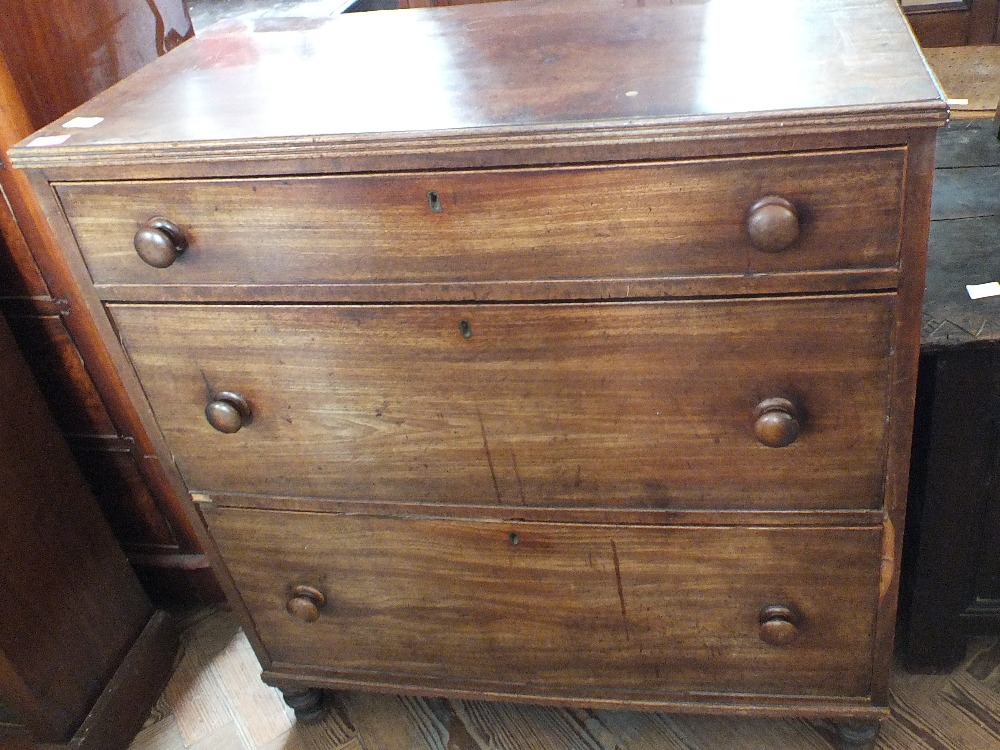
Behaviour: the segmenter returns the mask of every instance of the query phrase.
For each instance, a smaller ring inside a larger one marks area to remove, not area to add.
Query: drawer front
[[[879,508],[882,498],[894,295],[877,295],[683,302],[493,305],[290,306],[108,305],[182,475],[191,490],[329,498],[349,501],[467,503],[503,506],[673,508]],[[790,423],[782,414],[758,409],[784,398],[800,433],[787,447],[768,447],[757,438],[761,420],[780,431]],[[212,428],[204,415],[209,402],[243,426],[231,435]],[[247,401],[250,419],[239,419],[234,399],[222,393],[231,392]]]
[[[519,693],[601,698],[734,692],[762,694],[860,696],[869,691],[880,529],[617,526],[390,518],[207,508],[208,523],[275,668],[309,665],[364,680],[392,679],[398,684],[435,688],[511,689]],[[788,608],[782,625],[775,610],[761,618],[767,607]]]
[[[56,188],[96,285],[195,285],[396,284],[411,285],[559,280],[654,278],[697,275],[896,267],[905,150],[883,150],[621,166],[275,179],[63,184]],[[801,223],[798,239],[782,252],[759,252],[751,244],[745,224],[749,210],[762,196],[782,196],[795,206]],[[189,246],[169,268],[154,268],[141,261],[133,247],[133,236],[153,217],[165,217],[182,229]],[[236,293],[230,288],[211,292],[220,298]]]

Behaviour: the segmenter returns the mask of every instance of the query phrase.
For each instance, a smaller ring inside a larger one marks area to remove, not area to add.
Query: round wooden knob
[[[791,246],[799,236],[800,226],[798,214],[794,205],[786,199],[776,196],[767,196],[756,202],[749,210],[746,220],[746,231],[754,247],[763,252],[774,253],[782,251]]]
[[[319,618],[321,610],[325,605],[326,599],[323,593],[314,587],[303,585],[293,587],[292,595],[286,606],[287,611],[295,618],[307,623],[314,622]]]
[[[754,429],[757,440],[763,445],[773,448],[780,448],[788,446],[796,440],[800,430],[798,410],[794,404],[785,398],[771,398],[763,401],[756,407]]]
[[[137,253],[142,260],[149,265],[156,268],[166,268],[173,264],[176,260],[187,248],[187,240],[182,230],[175,223],[163,218],[153,218],[134,235],[134,246]]]
[[[799,617],[790,607],[783,605],[772,605],[762,609],[759,615],[760,628],[759,635],[762,641],[774,646],[787,646],[797,640],[799,633],[798,625]]]
[[[206,418],[212,427],[221,432],[231,434],[240,430],[251,419],[251,410],[248,402],[243,397],[236,393],[228,391],[223,391],[216,394],[213,400],[209,402],[205,409]]]

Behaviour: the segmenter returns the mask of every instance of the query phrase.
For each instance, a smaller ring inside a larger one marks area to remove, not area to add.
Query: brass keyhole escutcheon
[[[442,212],[443,208],[440,199],[440,197],[437,191],[428,191],[427,196],[428,204],[431,211],[437,213]]]
[[[459,329],[461,334],[463,338],[468,339],[472,337],[472,330],[471,325],[469,321],[462,319],[459,324]]]

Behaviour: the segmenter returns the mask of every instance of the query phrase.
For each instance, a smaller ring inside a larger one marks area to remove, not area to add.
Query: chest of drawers
[[[104,119],[83,131],[57,123],[12,153],[30,175],[65,246],[66,296],[92,310],[121,381],[104,386],[148,425],[150,454],[188,504],[271,683],[281,686],[303,717],[316,713],[318,687],[596,706],[814,716],[872,725],[885,715],[913,399],[935,128],[945,119],[945,108],[893,0],[588,3],[527,2],[365,14],[310,29],[226,29],[189,43],[73,114]]]

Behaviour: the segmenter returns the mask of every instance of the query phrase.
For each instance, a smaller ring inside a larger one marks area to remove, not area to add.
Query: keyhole
[[[515,532],[511,532],[509,535],[510,543],[513,545],[519,545],[519,535]]]
[[[443,209],[438,193],[435,191],[429,191],[427,194],[428,205],[433,212],[441,212]]]
[[[463,338],[468,339],[472,337],[472,332],[471,325],[468,320],[461,320],[459,326],[461,334]]]

